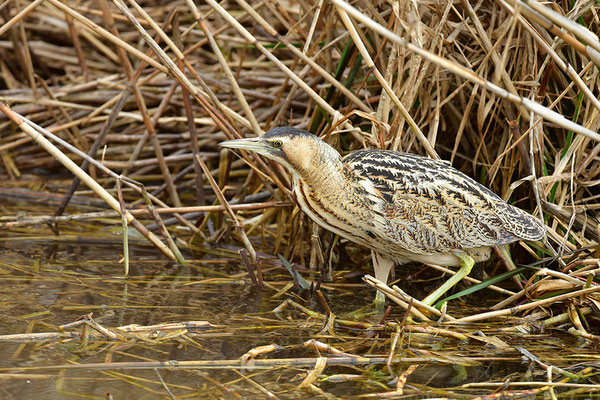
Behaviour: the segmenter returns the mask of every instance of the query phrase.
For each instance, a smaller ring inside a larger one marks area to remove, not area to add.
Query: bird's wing
[[[429,254],[503,244],[522,239],[539,239],[543,234],[537,220],[523,211],[507,204],[499,197],[488,189],[446,163],[411,154],[377,150],[363,150],[350,153],[341,161],[363,190],[362,195],[367,196],[374,211],[372,231],[382,239],[396,243],[407,251],[420,254]]]

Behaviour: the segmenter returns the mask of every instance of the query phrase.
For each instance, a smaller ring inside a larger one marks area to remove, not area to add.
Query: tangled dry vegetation
[[[558,325],[576,337],[599,340],[598,250],[600,193],[599,77],[600,53],[598,5],[593,0],[565,1],[543,5],[533,0],[395,2],[360,0],[353,2],[359,13],[346,8],[341,0],[259,1],[110,1],[9,0],[0,5],[0,198],[40,198],[62,202],[70,198],[94,207],[109,206],[116,211],[89,212],[63,207],[54,215],[4,215],[0,220],[1,231],[16,234],[26,227],[50,225],[58,236],[69,220],[123,219],[123,227],[134,227],[170,259],[180,264],[212,254],[215,248],[232,250],[226,256],[248,267],[248,275],[257,284],[269,284],[269,276],[259,268],[282,265],[274,255],[296,262],[301,275],[320,267],[331,246],[335,261],[346,269],[365,264],[369,251],[325,234],[292,205],[289,177],[282,167],[248,153],[241,160],[216,146],[222,140],[258,135],[277,125],[295,125],[320,135],[343,153],[365,147],[397,150],[442,158],[516,205],[545,220],[549,232],[544,243],[522,243],[511,251],[515,263],[529,265],[503,277],[503,290],[493,312],[447,309],[446,321],[487,321],[513,314],[530,318],[510,320],[515,332]],[[414,321],[438,320],[394,288],[386,287],[390,299],[410,310]],[[65,167],[79,178],[76,183],[47,179],[65,173]],[[486,272],[498,276],[506,270],[500,260]],[[319,390],[308,377],[303,386]],[[329,317],[329,329],[342,326]],[[402,393],[401,378],[394,395]],[[153,209],[140,208],[146,201]]]

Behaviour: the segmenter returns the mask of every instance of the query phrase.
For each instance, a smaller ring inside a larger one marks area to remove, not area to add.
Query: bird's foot
[[[350,312],[348,316],[352,318],[358,319],[366,317],[369,317],[369,319],[373,316],[380,319],[383,315],[385,311],[385,296],[382,292],[378,291],[376,293],[375,299],[370,303]]]
[[[376,293],[376,294],[375,298],[373,302],[375,305],[379,305],[383,306],[385,303],[385,298],[386,300],[384,293],[378,290]]]
[[[385,302],[386,298],[384,294],[380,291],[377,291],[376,294],[373,304],[375,306],[375,310],[377,314],[383,314],[385,310]]]

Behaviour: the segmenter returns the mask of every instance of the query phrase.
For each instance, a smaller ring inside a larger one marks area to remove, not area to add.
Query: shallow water
[[[322,312],[322,306],[315,300],[305,301],[291,290],[274,299],[275,294],[290,280],[284,267],[265,267],[265,280],[270,286],[259,290],[252,285],[244,266],[234,261],[234,252],[214,254],[214,249],[184,255],[190,262],[187,267],[179,268],[142,240],[132,238],[130,249],[130,276],[123,278],[122,245],[115,221],[103,225],[80,222],[61,225],[61,236],[55,238],[46,226],[0,231],[0,335],[48,332],[57,332],[60,325],[72,323],[88,313],[100,325],[111,328],[134,324],[143,326],[191,321],[209,321],[213,328],[192,330],[165,338],[163,333],[119,340],[83,336],[73,339],[0,341],[0,398],[12,399],[31,398],[55,399],[74,398],[169,398],[158,373],[177,398],[266,398],[271,394],[279,398],[317,398],[325,396],[346,397],[396,390],[394,376],[403,373],[412,365],[419,366],[408,378],[403,398],[470,396],[491,393],[497,388],[457,388],[468,383],[545,380],[545,370],[535,363],[525,360],[516,347],[525,346],[547,363],[576,372],[580,363],[600,362],[595,343],[577,339],[559,330],[530,334],[502,332],[503,323],[471,325],[453,329],[499,338],[507,348],[493,346],[477,340],[462,341],[448,337],[404,332],[394,354],[406,360],[392,365],[393,376],[385,365],[328,366],[320,375],[314,389],[297,389],[313,366],[299,363],[302,358],[318,359],[319,353],[303,346],[303,342],[314,338],[353,355],[388,357],[393,332],[388,329],[353,329],[336,326],[334,336],[320,332],[324,324],[289,306],[277,315],[272,311],[289,297],[313,311]],[[375,292],[356,277],[339,282],[340,275],[333,285],[322,288],[328,303],[337,318],[376,323],[381,316],[349,314],[371,301]],[[280,347],[256,358],[268,360],[289,359],[298,360],[299,364],[273,365],[263,369],[241,368],[237,360],[250,349],[274,343]],[[206,365],[154,369],[139,363],[168,360],[187,361],[209,361],[230,360],[231,364],[217,368]],[[481,312],[483,305],[500,300],[494,295],[487,298],[468,299],[462,306],[460,300],[451,306],[454,314]],[[436,283],[413,282],[404,288],[411,294]],[[403,321],[404,313],[394,306],[387,320]],[[91,364],[129,362],[128,366],[101,369]],[[600,398],[599,391],[583,391],[585,398]],[[563,398],[579,398],[577,394],[562,390]],[[3,205],[6,215],[16,212],[14,207]],[[68,364],[85,366],[77,369],[61,367]],[[564,378],[555,372],[555,381]],[[592,384],[594,378],[580,383]],[[38,213],[52,212],[39,208]],[[533,392],[530,397],[545,395]],[[536,387],[515,388],[532,390]]]

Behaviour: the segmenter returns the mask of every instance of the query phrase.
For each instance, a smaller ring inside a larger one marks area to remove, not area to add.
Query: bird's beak
[[[260,138],[245,138],[239,139],[225,141],[218,144],[223,147],[239,149],[251,151],[264,154],[269,148],[262,142]]]

